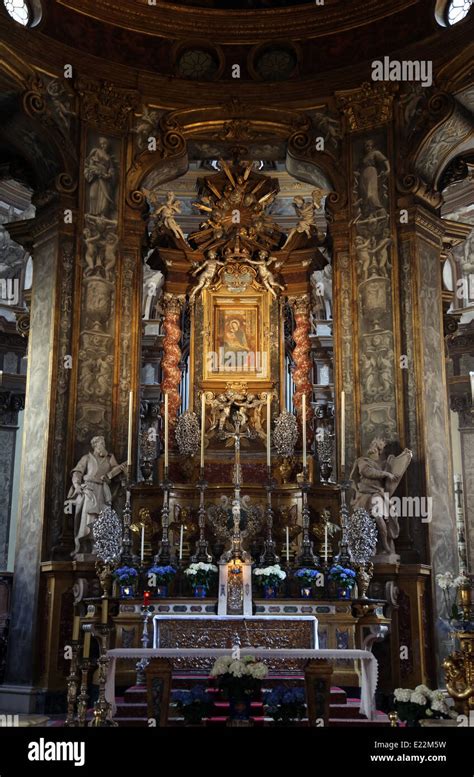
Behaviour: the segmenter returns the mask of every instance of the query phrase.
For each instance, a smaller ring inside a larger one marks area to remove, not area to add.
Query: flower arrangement
[[[202,586],[208,588],[214,576],[218,571],[218,567],[213,564],[201,562],[193,563],[183,572],[190,580],[193,586]]]
[[[116,569],[113,574],[115,578],[121,586],[128,586],[132,585],[137,582],[138,576],[138,572],[134,567],[124,566]]]
[[[176,690],[172,692],[172,699],[177,705],[178,710],[182,714],[186,724],[193,725],[201,723],[203,718],[211,716],[212,704],[209,699],[208,693],[205,686],[195,686],[188,690]]]
[[[265,697],[265,705],[266,713],[274,720],[277,725],[289,725],[296,720],[301,720],[305,714],[305,692],[303,688],[294,688],[282,686],[277,686],[267,693]]]
[[[442,590],[448,619],[450,622],[463,620],[463,612],[458,606],[457,602],[458,596],[458,590],[461,586],[465,585],[468,581],[466,577],[462,575],[455,578],[451,572],[436,574],[436,581],[438,585]]]
[[[343,567],[342,565],[336,564],[329,569],[329,578],[336,583],[338,587],[344,590],[351,590],[355,584],[356,573],[352,569]]]
[[[394,692],[394,707],[400,720],[406,722],[408,726],[415,727],[419,726],[419,721],[426,718],[439,719],[457,718],[457,714],[455,710],[449,708],[446,703],[444,694],[441,690],[432,691],[424,685],[418,685],[415,690],[398,688]]]
[[[236,659],[231,656],[222,656],[216,660],[210,672],[210,676],[216,678],[219,686],[223,691],[227,698],[236,700],[248,698],[248,699],[260,689],[261,683],[267,676],[269,670],[264,663],[258,661],[252,656],[245,656],[240,659]]]
[[[280,582],[286,578],[286,572],[282,570],[278,563],[267,567],[254,569],[253,573],[258,579],[262,586],[278,586]]]
[[[164,566],[153,565],[153,566],[149,568],[147,573],[149,577],[148,580],[148,584],[153,586],[158,585],[167,585],[171,582],[173,578],[176,573],[176,569],[170,565]],[[152,574],[154,577],[150,583],[150,577]]]
[[[315,586],[317,579],[321,576],[321,572],[319,570],[311,568],[302,568],[295,571],[295,576],[301,584],[310,587]]]

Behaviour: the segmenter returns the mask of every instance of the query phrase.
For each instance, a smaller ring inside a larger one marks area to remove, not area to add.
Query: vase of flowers
[[[176,703],[178,710],[182,715],[187,726],[196,726],[202,724],[203,719],[210,716],[212,707],[207,690],[204,686],[195,686],[188,690],[176,690],[172,692],[172,700]]]
[[[273,719],[276,726],[289,726],[294,725],[296,721],[300,720],[304,717],[306,709],[305,704],[305,692],[303,688],[298,688],[282,686],[278,686],[267,693],[265,697],[265,710],[267,715]]]
[[[184,573],[190,581],[193,587],[194,595],[197,598],[203,598],[207,595],[209,587],[215,580],[218,570],[217,565],[201,562],[193,563],[186,569]]]
[[[424,685],[419,685],[414,690],[398,688],[394,691],[393,706],[400,720],[406,722],[408,727],[419,727],[421,719],[448,719],[457,717],[457,712],[449,707],[446,702],[445,694],[441,690],[432,691]]]
[[[155,588],[156,596],[160,598],[168,596],[168,586],[173,579],[176,573],[176,569],[170,565],[164,566],[154,565],[148,569],[148,586]]]
[[[336,564],[330,568],[328,576],[330,581],[335,585],[337,598],[340,599],[350,599],[352,590],[355,584],[356,576],[356,572],[349,568],[344,567],[340,564]]]
[[[318,581],[321,579],[321,574],[317,569],[309,568],[300,568],[295,573],[295,577],[300,585],[300,592],[301,598],[311,598]]]
[[[263,591],[264,598],[268,599],[277,597],[280,584],[286,577],[286,572],[277,564],[267,567],[254,569],[254,574]]]
[[[120,589],[120,598],[133,598],[136,593],[136,589],[138,582],[138,572],[134,567],[124,566],[116,569],[114,572],[114,577],[118,584]]]
[[[216,660],[209,675],[215,678],[219,688],[222,692],[225,699],[229,701],[230,720],[249,720],[251,711],[251,703],[261,691],[261,683],[267,676],[268,670],[265,664],[256,660],[253,656],[245,656],[240,659],[236,659],[231,656],[222,656]]]

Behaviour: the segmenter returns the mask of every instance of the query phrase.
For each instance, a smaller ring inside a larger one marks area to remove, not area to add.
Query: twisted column
[[[171,429],[175,425],[180,404],[179,388],[181,379],[181,370],[179,366],[181,358],[181,351],[179,345],[181,337],[180,319],[183,300],[175,295],[166,294],[164,300],[164,326],[165,336],[163,341],[162,384],[162,394],[168,393],[169,424]]]
[[[294,367],[293,372],[293,379],[295,386],[295,391],[293,397],[293,403],[297,411],[297,415],[301,423],[302,405],[302,395],[306,394],[306,419],[308,423],[308,429],[310,429],[309,422],[313,416],[312,399],[312,386],[310,375],[312,364],[310,355],[311,345],[309,336],[310,330],[310,304],[308,294],[293,298],[288,299],[293,308],[295,321],[295,329],[293,333],[293,338],[295,345],[293,352]]]

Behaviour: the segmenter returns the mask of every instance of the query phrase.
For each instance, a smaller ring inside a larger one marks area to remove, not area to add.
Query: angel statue
[[[305,234],[308,239],[311,238],[315,231],[317,232],[315,217],[315,211],[321,208],[322,199],[328,192],[320,188],[316,188],[312,191],[311,200],[307,201],[301,196],[295,196],[293,200],[293,205],[299,220],[296,226],[290,231],[283,247],[284,248],[288,245],[294,236],[298,234]]]
[[[214,250],[210,250],[207,255],[207,259],[201,264],[196,267],[191,274],[193,276],[200,274],[199,280],[197,284],[190,294],[189,299],[190,303],[193,303],[198,293],[202,290],[209,287],[213,280],[219,266],[226,264],[224,262],[217,259],[217,254]]]
[[[378,551],[377,555],[384,554],[392,556],[396,553],[394,541],[399,536],[399,529],[398,516],[392,514],[393,510],[389,509],[389,500],[397,487],[412,458],[412,452],[407,449],[397,456],[391,455],[385,460],[383,453],[386,443],[384,439],[376,438],[371,443],[366,455],[356,459],[352,469],[350,477],[353,482],[353,496],[351,502],[351,509],[363,508],[375,519],[379,533]]]
[[[161,203],[158,199],[158,194],[153,190],[149,190],[143,189],[143,192],[149,201],[152,207],[152,211],[151,216],[157,219],[158,223],[161,228],[165,228],[169,230],[177,240],[186,241],[184,233],[176,221],[175,215],[181,213],[181,202],[175,198],[174,193],[168,190],[165,203]]]
[[[255,260],[247,259],[246,262],[257,267],[260,279],[263,285],[271,294],[276,300],[277,294],[274,289],[285,290],[285,287],[276,281],[273,273],[269,270],[269,266],[274,262],[277,262],[277,257],[269,257],[268,252],[261,250],[263,251],[259,251],[259,261]],[[276,270],[280,265],[278,262],[275,267]]]

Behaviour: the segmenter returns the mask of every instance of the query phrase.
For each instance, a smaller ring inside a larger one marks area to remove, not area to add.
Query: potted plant
[[[352,569],[344,567],[340,564],[336,564],[330,568],[328,575],[330,580],[336,585],[337,591],[337,597],[340,599],[350,599],[351,591],[355,584],[356,573]]]
[[[209,717],[212,709],[212,703],[210,702],[207,690],[204,686],[195,686],[188,690],[176,690],[172,692],[172,699],[176,702],[178,710],[183,716],[186,725],[201,725],[203,718]]]
[[[265,567],[254,569],[254,574],[263,590],[264,599],[275,598],[278,592],[279,586],[282,580],[286,579],[286,572],[277,564]]]
[[[265,700],[265,708],[266,714],[273,719],[276,726],[290,726],[305,716],[306,709],[305,702],[305,690],[301,688],[278,686],[269,691],[266,695]]]
[[[138,581],[138,572],[134,567],[124,566],[116,569],[114,572],[114,579],[118,582],[120,589],[120,598],[131,598],[135,596],[136,588]]]
[[[210,676],[216,678],[217,683],[224,696],[229,702],[230,720],[250,720],[251,702],[261,690],[261,684],[268,674],[268,670],[264,662],[259,662],[252,656],[245,656],[240,659],[236,659],[231,656],[222,656],[216,660],[210,672]]]
[[[207,594],[209,587],[214,580],[218,570],[217,566],[213,564],[201,562],[193,563],[186,569],[184,573],[190,580],[193,586],[194,596],[198,598],[204,598]]]
[[[399,688],[394,691],[393,706],[400,720],[406,722],[408,727],[419,727],[421,719],[445,719],[456,718],[457,714],[455,710],[450,709],[446,703],[443,691],[432,691],[424,685],[418,685],[415,690]]]
[[[322,574],[319,570],[311,568],[301,568],[296,571],[295,575],[300,585],[300,590],[301,598],[311,598],[314,589],[320,580],[323,580]]]
[[[154,565],[148,569],[148,586],[156,588],[156,597],[166,597],[168,594],[168,585],[173,579],[176,572],[175,568],[169,565],[165,566]]]

